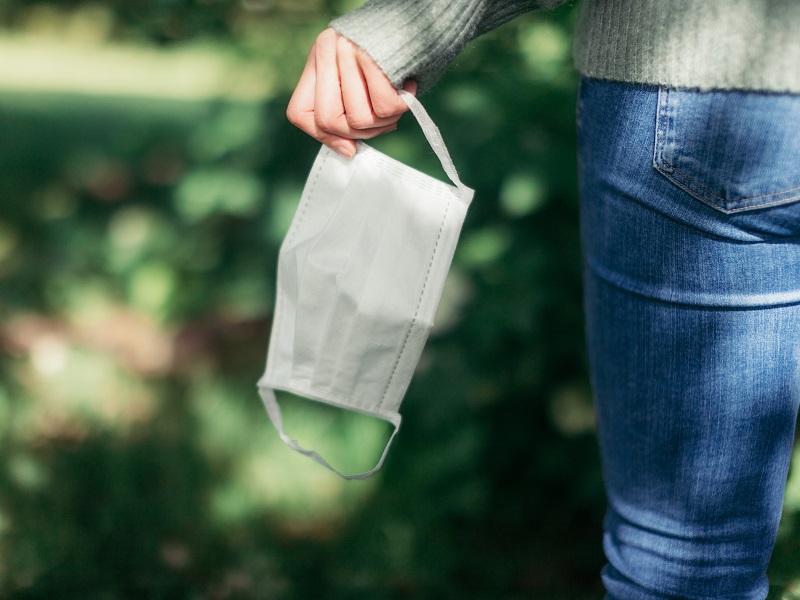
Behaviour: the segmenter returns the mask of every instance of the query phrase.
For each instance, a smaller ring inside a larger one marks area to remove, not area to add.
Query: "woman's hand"
[[[320,33],[311,49],[303,72],[287,108],[287,116],[290,122],[345,157],[352,158],[356,151],[355,140],[371,138],[383,133],[396,129],[399,118],[408,108],[386,76],[368,54],[333,29],[329,28]],[[407,81],[403,88],[412,94],[416,92],[416,82]]]

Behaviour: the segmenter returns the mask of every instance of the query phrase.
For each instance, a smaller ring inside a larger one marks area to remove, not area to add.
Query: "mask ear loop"
[[[462,200],[469,204],[475,192],[462,183],[443,139],[440,131],[418,99],[407,91],[400,89],[397,93],[406,103],[418,122],[423,133],[432,149],[439,159],[446,174],[461,193]]]
[[[361,480],[369,477],[382,468],[383,464],[401,424],[401,418],[399,414],[382,417],[393,425],[394,429],[376,466],[366,472],[353,475],[345,475],[332,466],[317,452],[303,448],[298,442],[287,435],[283,428],[282,414],[273,389],[259,384],[259,393],[272,424],[278,432],[281,439],[289,448],[308,457],[345,480]],[[461,200],[469,206],[475,192],[462,183],[439,130],[422,105],[413,95],[403,90],[398,90],[399,94],[409,107],[419,124],[428,142],[440,161],[445,172],[459,191]]]
[[[302,447],[293,439],[286,434],[283,428],[282,415],[273,389],[263,386],[259,386],[259,393],[270,419],[283,442],[293,450],[308,457],[345,480],[361,480],[369,477],[381,469],[393,441],[399,429],[401,418],[397,415],[387,419],[395,427],[376,466],[367,472],[351,475],[344,474],[329,464],[323,457],[313,450],[308,450]]]

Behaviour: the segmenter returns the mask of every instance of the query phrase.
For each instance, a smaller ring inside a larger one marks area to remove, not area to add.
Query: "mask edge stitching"
[[[406,332],[402,347],[398,355],[377,409],[381,411],[400,361],[404,353],[411,332],[416,323],[419,312],[431,271],[437,252],[442,233],[447,217],[452,200],[449,198],[445,209],[442,221],[440,225],[431,259],[429,263],[414,316]]]
[[[283,323],[283,311],[280,310],[281,301],[280,288],[281,271],[280,264],[280,257],[284,247],[291,243],[296,235],[304,218],[308,206],[311,201],[323,167],[328,157],[328,153],[324,153],[318,167],[313,181],[307,195],[304,190],[299,203],[302,204],[302,210],[297,221],[293,228],[288,232],[279,250],[279,262],[276,274],[276,280],[275,301],[273,309],[273,320],[270,335],[272,339],[273,329],[276,336],[278,340]],[[270,340],[267,351],[267,359],[265,367],[265,374],[271,372],[274,362],[273,355],[270,351],[272,345]]]

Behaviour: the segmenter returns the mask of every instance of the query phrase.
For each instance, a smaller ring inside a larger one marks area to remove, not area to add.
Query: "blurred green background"
[[[466,183],[477,189],[433,332],[403,406],[404,425],[383,471],[368,481],[347,483],[283,446],[269,424],[254,388],[264,363],[273,299],[277,253],[318,146],[284,120],[285,107],[313,39],[331,17],[359,5],[358,0],[115,0],[110,2],[2,0],[0,8],[0,598],[161,599],[600,599],[602,489],[582,335],[574,117],[577,78],[569,59],[575,7],[525,17],[470,45],[424,101],[445,135]],[[368,468],[388,434],[383,423],[284,397],[287,427],[297,438],[312,442],[344,469]],[[800,597],[800,456],[796,456],[772,570],[772,598]],[[411,118],[405,116],[398,131],[373,143],[392,156],[440,177],[440,167]]]

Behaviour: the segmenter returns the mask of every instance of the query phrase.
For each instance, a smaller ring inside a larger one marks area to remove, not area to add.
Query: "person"
[[[581,214],[587,341],[608,510],[604,523],[602,579],[609,599],[765,599],[768,589],[766,571],[777,533],[800,400],[800,40],[800,2],[792,0],[583,0],[576,33],[575,62],[581,76],[578,113]],[[286,113],[293,124],[347,157],[354,155],[354,139],[367,139],[394,129],[406,107],[395,89],[424,93],[470,40],[527,11],[561,3],[553,0],[373,0],[335,21],[318,36]]]

